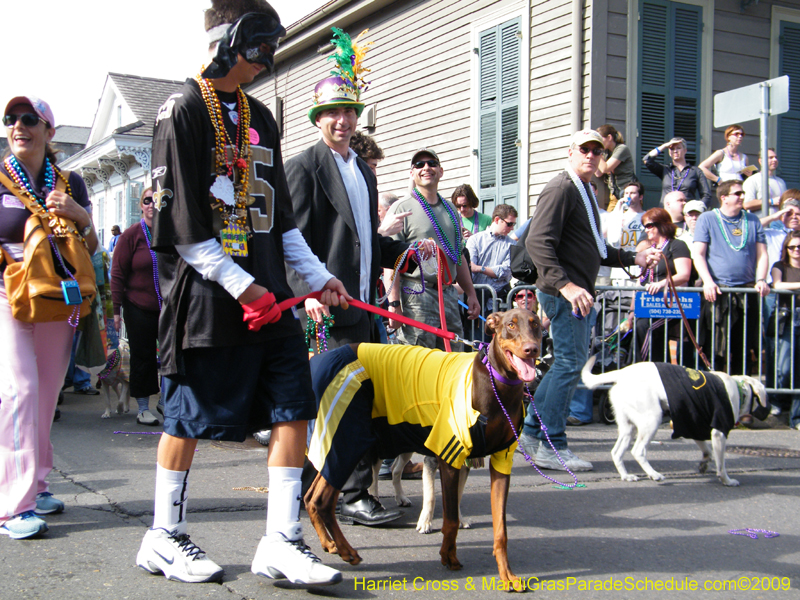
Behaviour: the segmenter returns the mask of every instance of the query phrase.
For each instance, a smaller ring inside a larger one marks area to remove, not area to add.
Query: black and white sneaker
[[[148,530],[145,535],[136,560],[136,565],[151,573],[156,574],[162,573],[167,579],[190,583],[208,582],[221,580],[224,572],[222,568],[207,557],[206,553],[193,543],[187,534],[172,533],[162,528]]]

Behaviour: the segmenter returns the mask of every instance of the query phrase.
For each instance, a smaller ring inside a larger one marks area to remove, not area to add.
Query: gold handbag
[[[7,296],[14,318],[29,323],[64,321],[71,320],[77,326],[77,319],[89,313],[91,302],[97,293],[94,269],[88,249],[74,223],[47,213],[39,203],[24,193],[0,170],[0,182],[24,203],[32,213],[25,223],[23,260],[17,262],[3,249],[3,258],[7,264],[3,275]],[[63,281],[76,281],[82,298],[81,304],[67,305],[62,285]],[[56,189],[63,192],[66,188],[65,181],[58,177]],[[62,172],[65,179],[69,176],[69,172]]]

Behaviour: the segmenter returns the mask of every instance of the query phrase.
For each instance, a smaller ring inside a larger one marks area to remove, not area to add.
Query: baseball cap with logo
[[[6,106],[4,113],[4,116],[8,114],[11,108],[16,105],[23,104],[30,104],[38,116],[47,122],[51,128],[55,127],[54,116],[50,107],[45,101],[33,96],[18,96],[11,99]]]

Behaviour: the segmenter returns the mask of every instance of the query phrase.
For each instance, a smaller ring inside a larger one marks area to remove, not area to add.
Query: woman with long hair
[[[773,287],[777,290],[792,290],[794,295],[779,294],[778,308],[774,311],[775,317],[768,327],[767,335],[775,335],[777,327],[777,363],[778,379],[775,383],[780,387],[790,387],[796,390],[800,387],[800,343],[797,336],[800,331],[800,306],[797,302],[797,294],[800,290],[800,231],[793,230],[787,234],[782,247],[781,260],[772,265]],[[792,395],[790,422],[791,428],[800,429],[800,394],[796,393]],[[791,352],[793,340],[795,345],[794,359],[792,360]]]
[[[599,163],[595,176],[599,178],[608,177],[608,185],[612,198],[607,210],[611,211],[616,203],[615,200],[621,199],[625,189],[632,181],[636,181],[635,170],[632,153],[624,141],[624,136],[610,124],[604,124],[596,129],[603,138],[605,152]]]
[[[53,448],[49,437],[60,390],[69,364],[74,331],[69,321],[27,323],[14,319],[4,281],[0,279],[0,398],[0,533],[15,539],[29,538],[46,532],[49,526],[41,516],[64,511],[64,503],[49,492],[46,477],[53,468]],[[23,246],[26,222],[31,213],[27,205],[36,202],[50,214],[73,222],[83,238],[90,254],[96,249],[98,241],[92,223],[88,193],[79,173],[64,174],[56,166],[56,158],[49,144],[55,134],[54,117],[49,105],[41,99],[30,96],[17,96],[7,103],[3,119],[10,151],[0,166],[6,183],[0,183],[0,243],[4,252],[0,268],[5,270],[6,260],[23,261]]]

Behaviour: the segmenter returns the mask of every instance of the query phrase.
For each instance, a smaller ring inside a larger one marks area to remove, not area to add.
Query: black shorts
[[[182,438],[244,441],[248,433],[268,428],[274,423],[312,420],[316,413],[316,402],[312,388],[307,349],[302,336],[296,335],[255,345],[217,348],[196,348],[183,351],[181,373],[163,378],[164,430],[167,434]]]

